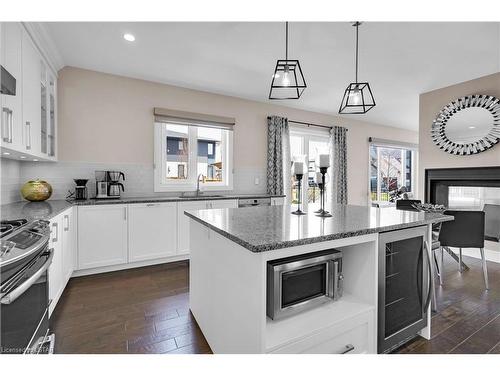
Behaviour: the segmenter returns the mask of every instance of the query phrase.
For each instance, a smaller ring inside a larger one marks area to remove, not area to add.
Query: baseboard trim
[[[175,257],[161,258],[152,260],[148,260],[117,265],[100,267],[86,269],[80,270],[75,270],[71,277],[78,277],[109,272],[129,269],[161,264],[170,263],[189,259],[189,254],[182,254],[184,255],[173,256]]]

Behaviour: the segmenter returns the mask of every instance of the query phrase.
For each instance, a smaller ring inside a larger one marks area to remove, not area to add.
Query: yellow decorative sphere
[[[21,189],[21,194],[24,199],[34,202],[47,200],[52,194],[52,188],[50,184],[45,181],[39,180],[29,181],[24,184]]]

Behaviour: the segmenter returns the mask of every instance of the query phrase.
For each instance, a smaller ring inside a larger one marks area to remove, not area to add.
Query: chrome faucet
[[[200,173],[197,178],[197,183],[196,196],[199,196],[201,192],[200,189],[199,182],[200,184],[200,176],[203,183],[205,183],[205,176],[201,173]]]

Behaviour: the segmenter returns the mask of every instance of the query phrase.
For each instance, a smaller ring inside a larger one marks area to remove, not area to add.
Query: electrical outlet
[[[257,177],[255,177],[254,181],[255,185],[259,185],[260,181],[261,180]]]

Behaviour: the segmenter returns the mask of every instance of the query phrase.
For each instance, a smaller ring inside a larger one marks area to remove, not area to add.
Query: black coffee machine
[[[88,190],[86,185],[88,181],[88,179],[74,179],[75,185],[76,183],[75,192],[75,200],[87,200],[88,198]]]

